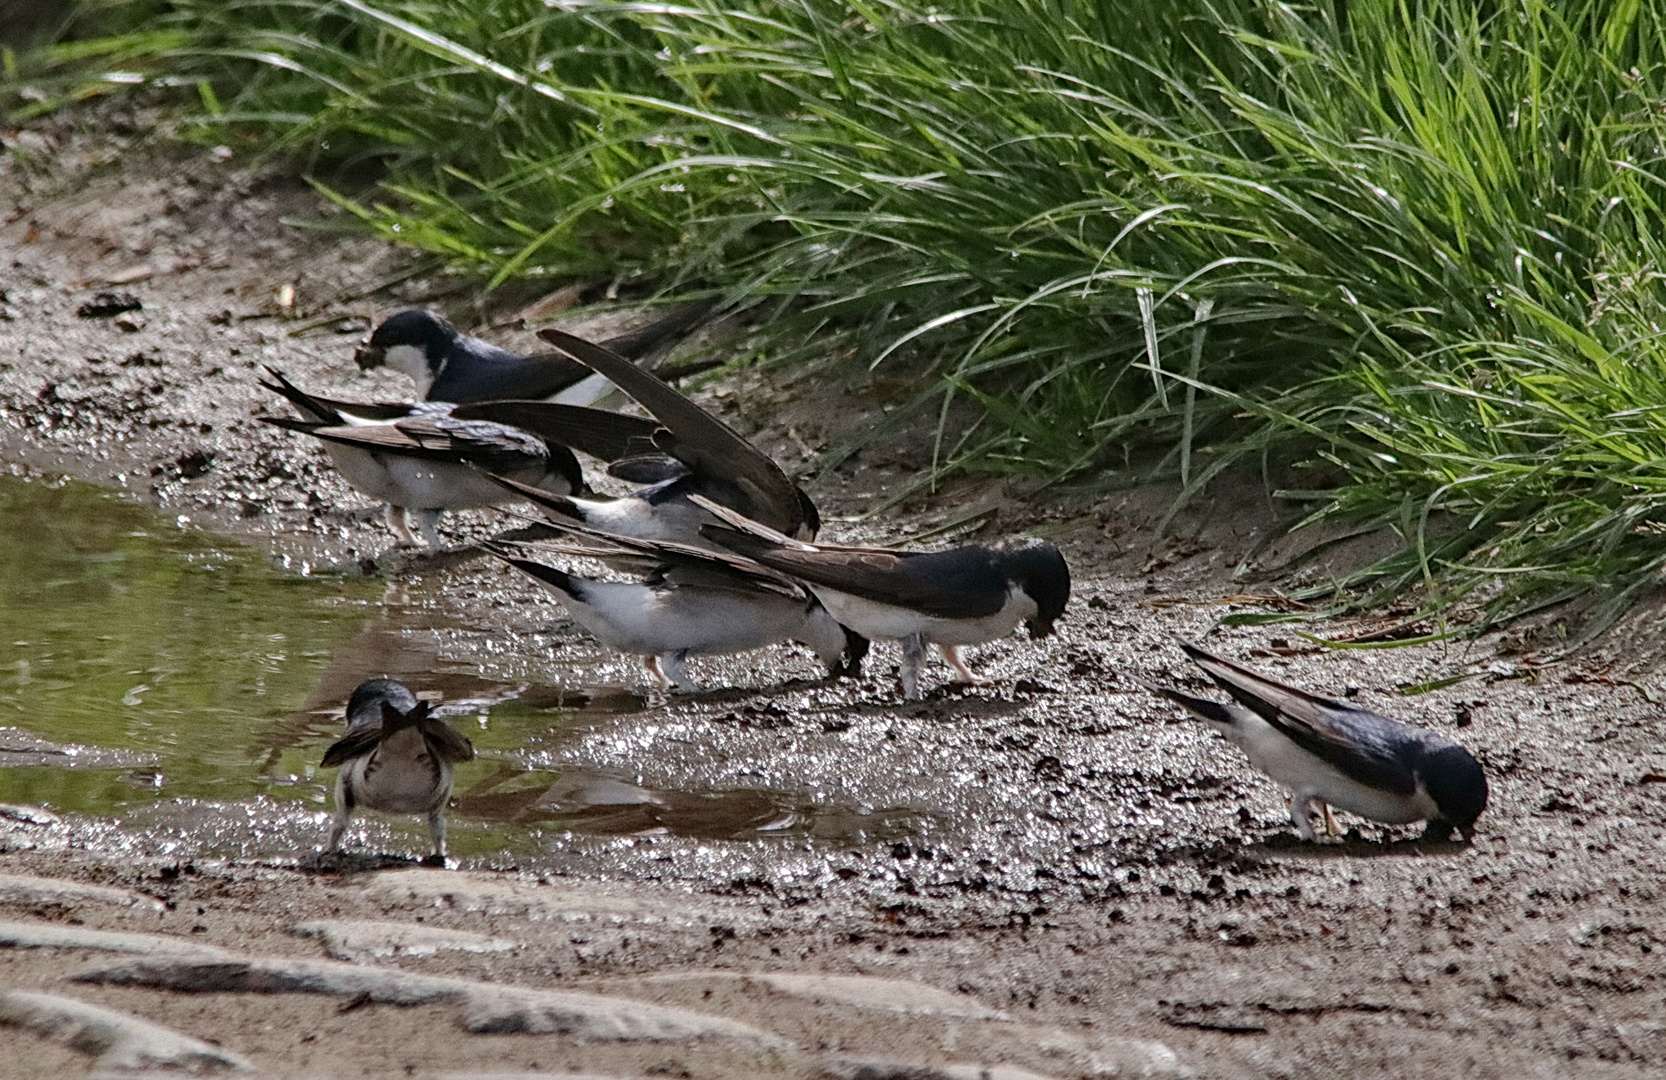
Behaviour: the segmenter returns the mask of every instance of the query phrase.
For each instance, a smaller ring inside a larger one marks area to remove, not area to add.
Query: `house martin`
[[[662,425],[651,438],[658,455],[645,455],[641,466],[647,475],[655,475],[663,488],[638,493],[654,512],[709,523],[712,519],[686,501],[695,494],[707,498],[783,534],[800,539],[813,539],[820,527],[820,517],[812,500],[774,461],[726,425],[653,374],[607,348],[552,328],[539,331],[540,338],[617,385]],[[642,507],[620,507],[615,521],[594,507],[581,507],[584,523],[616,533],[629,532],[644,512]],[[662,530],[655,534],[689,543],[700,543],[698,534],[680,525],[674,533]]]
[[[442,546],[436,525],[444,511],[495,506],[517,500],[515,493],[489,478],[488,473],[511,477],[531,489],[560,493],[588,491],[577,458],[568,447],[507,425],[470,417],[466,409],[441,402],[360,405],[311,395],[294,386],[280,371],[266,368],[275,381],[261,384],[291,401],[305,419],[262,417],[263,422],[319,438],[336,468],[353,488],[388,505],[387,522],[401,542],[413,542],[406,519],[413,514],[424,541],[433,549]]]
[[[1070,573],[1064,558],[1052,544],[1036,538],[1015,537],[938,552],[917,552],[803,543],[772,531],[727,509],[699,498],[695,501],[723,519],[726,525],[701,527],[703,538],[805,583],[838,622],[866,638],[900,641],[902,649],[901,679],[906,700],[920,698],[920,677],[928,645],[937,645],[944,658],[964,682],[982,682],[966,667],[960,649],[1004,637],[1023,622],[1032,638],[1048,637],[1069,601]]]
[[[790,640],[807,645],[817,654],[832,676],[855,675],[868,643],[836,622],[815,596],[792,579],[736,555],[683,544],[610,536],[595,530],[563,526],[588,540],[588,547],[565,544],[546,549],[558,554],[600,560],[618,569],[647,573],[641,582],[607,582],[581,577],[527,556],[522,547],[490,542],[481,546],[552,591],[578,624],[609,648],[643,657],[646,668],[661,684],[692,692],[701,688],[684,667],[689,657],[743,652]]]
[[[339,767],[334,791],[335,811],[325,851],[336,852],[354,811],[360,807],[386,812],[426,815],[432,843],[432,854],[425,862],[444,862],[446,825],[443,814],[453,787],[453,765],[474,758],[472,743],[430,712],[429,703],[421,702],[403,684],[383,677],[362,682],[353,692],[346,707],[348,734],[327,749],[321,766]]]
[[[1328,831],[1334,831],[1328,808],[1335,807],[1380,823],[1397,824],[1426,820],[1425,839],[1446,841],[1454,828],[1468,841],[1488,800],[1488,784],[1480,764],[1465,748],[1434,732],[1347,703],[1321,697],[1275,681],[1183,641],[1179,647],[1234,700],[1225,704],[1161,687],[1150,687],[1191,712],[1243,750],[1253,765],[1291,791],[1290,817],[1303,841],[1317,839],[1310,813],[1316,809],[1324,814]]]
[[[413,378],[422,400],[458,403],[491,400],[554,400],[565,404],[588,405],[606,394],[609,387],[587,367],[562,354],[518,354],[463,333],[436,312],[419,308],[398,312],[376,327],[354,354],[361,371],[385,366]],[[634,332],[609,339],[605,347],[619,355],[638,360],[669,339],[690,331],[712,311],[710,302],[686,305]]]

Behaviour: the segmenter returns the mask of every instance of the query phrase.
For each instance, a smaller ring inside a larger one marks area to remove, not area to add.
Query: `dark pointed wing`
[[[599,409],[537,401],[505,400],[473,403],[456,407],[450,414],[457,419],[487,421],[519,428],[604,461],[615,461],[628,455],[652,452],[654,433],[662,428],[657,421]]]
[[[378,727],[352,732],[332,745],[327,749],[321,762],[321,767],[336,767],[350,760],[369,754],[383,739],[383,731]]]
[[[562,526],[567,532],[635,553],[642,558],[651,559],[659,567],[665,580],[672,583],[763,589],[796,597],[806,597],[805,591],[793,578],[763,565],[753,559],[731,551],[722,551],[671,541],[645,539],[620,535],[575,523]]]
[[[541,338],[570,354],[616,384],[652,414],[667,430],[655,439],[658,447],[688,465],[695,473],[734,490],[736,510],[790,536],[808,524],[799,489],[767,455],[657,377],[604,348],[556,329],[540,330]]]
[[[432,752],[432,743],[426,730],[429,725],[445,726],[442,721],[430,716],[429,702],[421,701],[407,712],[402,712],[390,702],[383,701],[381,707],[381,721],[379,725],[354,731],[328,748],[320,767],[333,767],[371,752],[378,745],[401,730],[415,726],[422,728],[424,737]],[[452,732],[453,739],[461,739],[472,758],[472,748],[466,740]],[[447,760],[467,760],[467,758],[453,758]]]
[[[580,518],[580,512],[571,500],[565,496],[552,493],[495,473],[487,473],[488,477],[493,481],[540,507],[564,518],[560,525],[565,526],[567,521]]]
[[[806,550],[784,547],[766,539],[719,526],[702,526],[700,535],[764,565],[809,583],[873,601],[913,610],[934,617],[956,619],[985,617],[999,612],[1006,602],[1010,586],[1003,568],[991,552],[980,547],[967,547],[939,553],[905,553],[853,548],[825,548]]]
[[[716,502],[698,493],[689,493],[688,500],[717,517],[734,530],[767,540],[786,548],[809,551],[822,550],[826,545],[820,546],[797,539],[747,517],[733,509]],[[854,547],[846,550],[859,550]]]
[[[416,721],[431,755],[436,759],[454,763],[465,762],[474,759],[475,753],[470,740],[457,732],[441,719],[427,713],[427,702],[422,702],[417,708],[423,710],[423,715]]]
[[[348,416],[375,421],[389,421],[403,418],[411,412],[410,405],[391,403],[360,403],[327,398],[300,390],[280,370],[267,365],[264,370],[278,382],[260,381],[260,385],[284,397],[312,421],[334,426],[349,424]]]
[[[718,300],[706,300],[683,305],[643,327],[605,340],[601,343],[601,347],[629,360],[639,360],[669,339],[689,333],[696,327],[717,307]]]
[[[332,427],[282,418],[261,417],[262,422],[311,435],[322,440],[367,451],[391,453],[413,458],[436,461],[457,462],[460,458],[456,451],[448,448],[426,446],[388,424]]]
[[[1242,706],[1249,708],[1297,745],[1363,785],[1400,794],[1412,794],[1417,780],[1402,754],[1408,743],[1422,742],[1425,733],[1400,721],[1280,683],[1245,667],[1213,655],[1191,643],[1181,642],[1179,647]]]
[[[448,449],[460,456],[486,464],[494,457],[542,458],[548,455],[546,444],[536,436],[504,424],[439,417],[412,417],[391,425],[411,440],[431,449]]]

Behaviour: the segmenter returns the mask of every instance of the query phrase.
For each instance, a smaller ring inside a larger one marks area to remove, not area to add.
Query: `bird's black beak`
[[[361,371],[368,371],[384,365],[386,349],[370,345],[368,340],[361,344],[354,354],[354,360]]]

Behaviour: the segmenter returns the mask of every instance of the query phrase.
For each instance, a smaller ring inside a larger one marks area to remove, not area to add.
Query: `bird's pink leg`
[[[967,666],[961,655],[961,646],[939,644],[939,649],[945,661],[957,674],[962,682],[974,685],[984,685],[991,681],[973,673]]]

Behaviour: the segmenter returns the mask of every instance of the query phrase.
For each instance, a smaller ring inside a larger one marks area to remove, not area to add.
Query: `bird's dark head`
[[[1037,538],[1020,537],[1001,540],[991,546],[1000,556],[1008,579],[1035,602],[1038,612],[1025,623],[1032,638],[1045,638],[1053,632],[1055,621],[1063,614],[1068,602],[1070,591],[1070,571],[1062,555],[1051,543]]]
[[[1440,823],[1459,830],[1467,841],[1473,834],[1475,823],[1487,805],[1489,792],[1487,781],[1480,763],[1463,747],[1450,743],[1427,751],[1418,770],[1420,779],[1438,809]]]
[[[397,681],[385,678],[374,678],[361,683],[353,692],[347,704],[345,715],[350,727],[360,727],[372,724],[379,725],[382,721],[382,707],[388,704],[404,714],[417,707],[418,700],[409,689]]]
[[[426,309],[410,309],[391,316],[375,328],[355,353],[355,360],[361,370],[387,366],[418,379],[432,379],[437,373],[447,352],[460,336],[455,327],[439,314]]]

